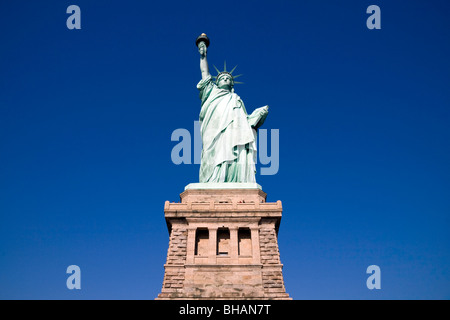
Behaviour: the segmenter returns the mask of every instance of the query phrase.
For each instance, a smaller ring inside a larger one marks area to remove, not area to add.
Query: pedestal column
[[[217,232],[218,228],[216,227],[210,227],[208,228],[209,232],[209,238],[208,263],[211,264],[216,264],[217,256]]]
[[[229,252],[230,258],[230,263],[234,264],[238,263],[238,228],[237,226],[233,226],[229,228],[230,234],[230,254]]]

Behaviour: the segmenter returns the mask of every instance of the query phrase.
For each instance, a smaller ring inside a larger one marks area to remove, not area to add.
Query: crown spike
[[[217,72],[219,75],[220,73],[220,72],[216,66],[214,64],[213,66]]]
[[[233,80],[243,75],[241,74],[234,76],[231,74],[234,72],[238,65],[235,66],[231,71],[227,71],[226,68],[226,59],[224,62],[224,71],[219,71],[217,67],[214,65],[213,65],[216,71],[217,71],[217,75],[212,77],[215,79],[216,83],[221,76],[222,75],[226,74],[231,77],[234,84],[242,84],[242,82],[237,82]]]

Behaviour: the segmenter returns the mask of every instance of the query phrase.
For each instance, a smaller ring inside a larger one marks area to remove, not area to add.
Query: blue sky
[[[186,184],[198,181],[199,165],[173,165],[170,155],[175,143],[169,138],[177,127],[192,131],[200,106],[196,84],[200,80],[199,57],[193,41],[203,31],[210,37],[209,63],[222,67],[224,59],[242,75],[236,89],[249,111],[267,104],[271,107],[263,129],[280,129],[279,171],[276,175],[256,177],[270,201],[282,200],[284,210],[278,238],[287,292],[295,299],[450,299],[450,125],[450,26],[448,1],[232,1],[222,2],[174,1],[3,1],[0,5],[0,197],[0,299],[154,299],[161,289],[168,238],[163,209],[165,200],[177,201]],[[66,289],[66,268],[73,263],[81,268],[81,290]],[[366,289],[366,268],[374,264],[381,268],[381,290]],[[66,8],[73,3],[81,8],[81,30],[68,30]],[[374,3],[381,8],[381,30],[368,30],[366,8]]]

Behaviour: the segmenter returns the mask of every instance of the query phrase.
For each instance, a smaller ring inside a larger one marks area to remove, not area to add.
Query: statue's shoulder
[[[243,102],[239,95],[238,95],[234,92],[231,93],[236,100],[240,102]]]
[[[204,89],[209,86],[215,86],[215,84],[212,80],[212,76],[210,75],[209,75],[205,78],[200,80],[197,85],[197,88],[200,90]]]

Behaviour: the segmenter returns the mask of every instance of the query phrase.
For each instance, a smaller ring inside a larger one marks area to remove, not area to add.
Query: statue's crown
[[[239,75],[233,76],[232,72],[233,73],[237,66],[237,64],[231,71],[227,71],[226,68],[226,60],[224,63],[224,69],[223,71],[219,71],[215,65],[213,65],[218,74],[217,75],[213,77],[217,84],[217,82],[221,76],[225,74],[231,77],[233,85],[237,83],[239,84],[243,82],[237,82],[233,80],[236,78],[242,76],[241,74]]]

